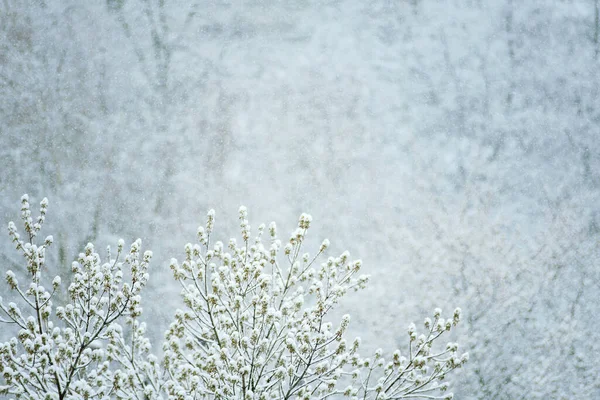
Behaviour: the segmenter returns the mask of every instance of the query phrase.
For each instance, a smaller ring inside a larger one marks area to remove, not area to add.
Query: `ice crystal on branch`
[[[328,319],[328,314],[349,290],[365,288],[369,276],[359,274],[363,263],[351,258],[347,251],[337,256],[325,256],[330,241],[325,238],[315,255],[303,250],[312,216],[301,214],[297,227],[285,242],[278,238],[276,224],[268,225],[268,239],[262,239],[266,226],[261,224],[252,238],[246,207],[239,208],[241,242],[230,238],[228,245],[211,239],[215,220],[214,210],[208,212],[206,226],[198,228],[198,244],[186,244],[183,262],[172,259],[171,268],[175,279],[181,286],[185,310],[177,310],[165,337],[162,362],[150,353],[151,345],[145,336],[146,325],[140,321],[142,292],[148,280],[148,265],[153,253],[142,253],[140,239],[132,243],[128,252],[120,239],[114,259],[109,246],[104,262],[91,243],[71,266],[72,275],[66,303],[54,307],[54,295],[62,286],[61,277],[44,277],[45,249],[53,243],[50,235],[39,247],[34,240],[45,219],[47,200],[42,200],[39,221],[33,224],[27,196],[22,197],[21,213],[28,241],[21,240],[14,222],[8,225],[9,236],[25,258],[28,286],[22,285],[13,271],[6,271],[6,283],[18,301],[5,303],[0,297],[1,322],[15,326],[15,337],[0,345],[0,394],[9,394],[18,399],[214,399],[323,399],[334,395],[366,399],[451,398],[445,376],[466,362],[468,354],[459,354],[456,342],[437,350],[433,343],[459,323],[460,308],[447,320],[438,309],[426,320],[421,334],[413,323],[408,327],[408,348],[404,353],[397,349],[387,362],[380,349],[369,359],[359,355],[360,338],[349,343],[345,336],[351,318],[347,314],[336,324]]]

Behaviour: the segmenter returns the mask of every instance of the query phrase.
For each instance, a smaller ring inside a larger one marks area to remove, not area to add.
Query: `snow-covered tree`
[[[63,303],[54,302],[56,293],[65,290],[58,275],[51,280],[47,275],[45,251],[54,241],[50,235],[41,243],[37,243],[36,238],[44,222],[48,203],[46,197],[41,201],[40,215],[35,221],[32,217],[27,194],[21,198],[21,215],[26,236],[22,238],[13,222],[8,225],[9,236],[24,259],[26,277],[21,281],[11,269],[6,272],[6,282],[15,298],[8,303],[0,297],[1,322],[13,328],[14,336],[0,346],[0,394],[8,394],[18,399],[58,399],[137,398],[144,393],[151,393],[158,376],[156,357],[146,355],[151,346],[144,336],[145,325],[137,320],[141,313],[141,292],[148,279],[147,267],[153,253],[147,251],[141,254],[141,240],[134,241],[128,252],[124,250],[124,243],[120,240],[114,259],[109,247],[104,262],[90,243],[72,265],[72,280],[67,289],[69,299]]]
[[[439,338],[459,324],[461,311],[457,308],[449,319],[443,319],[441,309],[436,309],[431,318],[426,318],[421,333],[413,323],[408,328],[408,349],[396,350],[387,361],[378,349],[370,359],[359,355],[360,338],[348,343],[345,333],[351,319],[347,314],[335,325],[328,320],[329,313],[348,291],[364,288],[368,275],[358,275],[362,265],[361,260],[352,260],[348,252],[324,258],[330,243],[325,239],[314,256],[304,252],[303,245],[312,220],[309,214],[301,214],[297,228],[284,244],[278,237],[275,222],[268,225],[268,239],[263,240],[264,224],[252,236],[245,206],[239,209],[241,244],[232,238],[226,248],[221,241],[212,241],[215,211],[209,211],[206,225],[198,228],[198,243],[185,245],[186,259],[180,264],[173,258],[171,265],[175,280],[181,284],[185,309],[176,311],[174,320],[165,335],[162,361],[152,354],[145,323],[140,322],[142,291],[149,279],[148,268],[152,252],[141,253],[141,240],[137,239],[126,253],[122,239],[114,256],[109,247],[104,261],[90,243],[72,265],[72,280],[67,288],[68,298],[63,304],[55,300],[55,293],[61,290],[61,277],[48,278],[45,254],[54,241],[50,235],[40,244],[36,239],[46,218],[48,199],[41,200],[38,219],[32,217],[28,195],[21,198],[21,213],[25,234],[23,239],[12,221],[8,225],[9,237],[24,259],[26,274],[21,278],[8,269],[5,280],[15,301],[0,299],[0,323],[12,325],[14,336],[0,346],[0,393],[28,400],[136,398],[161,399],[322,399],[337,395],[362,399],[451,398],[445,376],[468,361],[468,353],[460,354],[457,342],[439,348]]]

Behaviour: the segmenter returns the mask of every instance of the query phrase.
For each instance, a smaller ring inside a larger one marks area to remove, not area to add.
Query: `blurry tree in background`
[[[90,24],[87,34],[94,29],[94,20],[72,7],[50,10],[40,2],[19,2],[5,1],[1,7],[1,28],[0,103],[3,123],[1,128],[2,145],[0,149],[3,166],[2,187],[3,192],[22,185],[74,203],[96,211],[83,216],[78,209],[65,210],[67,219],[59,221],[58,251],[61,263],[65,264],[75,248],[85,244],[76,240],[95,240],[102,215],[102,189],[108,182],[108,176],[98,174],[109,160],[110,154],[102,144],[105,140],[110,143],[111,126],[97,124],[98,120],[107,115],[104,82],[106,78],[104,61],[97,54],[98,49],[86,45],[87,41],[97,42],[95,37],[78,36],[79,24]],[[78,224],[69,223],[75,214]]]
[[[13,201],[24,191],[53,198],[60,212],[50,229],[57,232],[55,249],[47,256],[64,267],[58,273],[67,278],[69,262],[89,240],[114,243],[119,233],[131,240],[140,235],[155,252],[157,283],[167,277],[167,257],[196,228],[188,216],[216,204],[223,214],[245,202],[259,218],[289,219],[307,209],[323,223],[323,228],[362,256],[376,282],[348,307],[354,309],[356,334],[392,342],[402,340],[389,327],[399,316],[420,314],[439,304],[462,304],[472,340],[472,366],[460,376],[460,398],[588,398],[600,396],[600,380],[592,367],[600,363],[600,338],[591,316],[600,304],[599,248],[600,222],[600,92],[597,0],[526,1],[432,0],[398,1],[203,1],[115,0],[94,2],[9,0],[0,2],[0,213],[7,222]],[[149,281],[149,297],[163,298],[173,288]],[[149,312],[165,328],[167,319],[158,305],[148,301]],[[0,262],[15,266],[11,251],[0,244]]]

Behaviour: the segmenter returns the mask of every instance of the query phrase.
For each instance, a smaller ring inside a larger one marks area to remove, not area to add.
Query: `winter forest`
[[[600,399],[600,331],[594,322],[600,310],[600,0],[88,0],[0,0],[0,219],[3,234],[0,243],[0,342],[0,389],[15,385],[0,398],[49,399],[125,398],[213,399],[312,398],[450,398],[447,391],[425,392],[426,376],[447,378],[455,399]],[[79,334],[81,314],[59,306],[72,300],[89,313],[94,306],[90,290],[108,293],[108,317],[123,304],[123,332],[107,323],[104,333],[87,338]],[[51,318],[60,329],[55,353],[36,343],[54,325],[27,319],[26,305],[43,300],[52,294]],[[239,320],[238,330],[257,318],[256,309],[269,328],[255,337],[204,333],[204,318],[226,327],[232,312]],[[347,376],[337,370],[337,362],[371,371],[380,356],[390,363],[389,380],[377,382],[359,374],[357,387],[344,394]],[[244,299],[233,296],[236,268],[247,275],[251,315],[245,320]],[[306,348],[316,354],[335,346],[330,360],[313,368],[302,355]],[[247,384],[276,351],[283,353],[262,382]],[[133,377],[135,351],[146,349],[154,355],[139,362],[147,378]],[[108,356],[107,365],[123,364],[123,374],[89,369]],[[29,379],[39,394],[63,383],[55,396],[29,393],[20,379]],[[180,367],[184,347],[201,367]],[[45,222],[32,248],[41,201]],[[199,326],[192,329],[180,309],[194,311]],[[360,355],[376,354],[370,361],[354,355],[353,338],[360,337]],[[73,361],[68,344],[88,346]],[[162,381],[167,395],[160,397],[148,386]],[[193,343],[179,334],[184,329],[200,331]],[[281,325],[283,336],[270,347],[269,335]],[[97,393],[85,385],[98,381],[108,389]],[[104,271],[103,262],[109,267],[94,285],[91,271]],[[205,283],[190,291],[186,286],[197,278]],[[443,333],[429,354],[429,338]],[[23,372],[7,371],[11,359]],[[342,391],[325,394],[338,381]],[[275,394],[262,398],[258,387]],[[432,353],[440,348],[440,367]]]

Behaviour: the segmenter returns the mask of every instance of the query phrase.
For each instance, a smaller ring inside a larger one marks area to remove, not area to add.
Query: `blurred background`
[[[101,249],[122,237],[129,243],[139,236],[155,255],[144,305],[152,338],[159,340],[178,303],[178,288],[170,276],[169,259],[181,256],[211,207],[217,210],[217,228],[223,241],[237,231],[237,208],[246,204],[252,226],[276,220],[283,237],[294,229],[300,212],[312,213],[314,250],[325,236],[332,241],[332,254],[347,250],[364,261],[364,272],[373,276],[368,289],[351,296],[338,313],[352,313],[352,334],[362,336],[365,352],[380,347],[389,352],[407,343],[406,327],[441,307],[447,314],[460,305],[466,318],[456,340],[471,353],[470,363],[457,376],[453,390],[459,399],[600,399],[600,331],[596,322],[600,308],[600,0],[292,0],[175,1],[167,0],[1,0],[0,5],[0,218],[3,225],[19,218],[19,196],[28,192],[32,206],[46,196],[51,201],[44,234],[54,234],[55,244],[48,263],[67,280],[71,262],[89,241]],[[8,238],[0,242],[0,269],[24,269]]]

